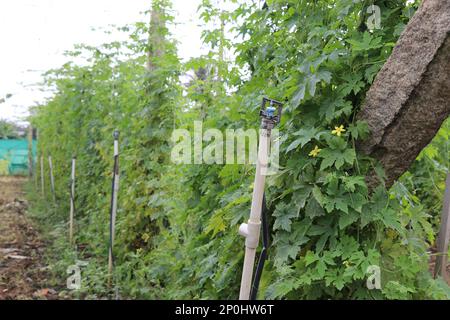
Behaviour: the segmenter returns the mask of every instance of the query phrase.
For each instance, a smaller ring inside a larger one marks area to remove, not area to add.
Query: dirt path
[[[47,281],[45,272],[46,267],[43,263],[44,243],[39,237],[38,233],[34,228],[32,223],[25,214],[28,207],[23,190],[23,186],[27,178],[17,177],[0,177],[0,300],[7,299],[51,299],[57,293],[42,286]]]

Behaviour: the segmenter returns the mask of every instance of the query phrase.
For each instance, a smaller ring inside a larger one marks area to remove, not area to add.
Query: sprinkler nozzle
[[[276,108],[271,105],[272,106],[269,106],[266,110],[266,112],[267,116],[272,117],[273,117],[276,110]]]

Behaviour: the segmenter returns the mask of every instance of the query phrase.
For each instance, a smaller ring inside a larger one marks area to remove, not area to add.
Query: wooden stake
[[[440,229],[437,241],[437,253],[434,272],[435,279],[438,275],[443,277],[445,281],[449,282],[449,278],[446,271],[448,260],[448,254],[450,235],[450,173],[448,173],[446,180],[446,186],[441,221]]]

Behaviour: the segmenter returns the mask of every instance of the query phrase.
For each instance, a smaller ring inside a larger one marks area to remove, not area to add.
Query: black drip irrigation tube
[[[270,245],[269,241],[269,235],[268,216],[269,212],[268,211],[265,193],[264,192],[263,199],[262,210],[261,214],[262,230],[262,238],[263,244],[258,261],[257,267],[256,267],[254,279],[252,285],[250,296],[250,300],[256,300],[259,288],[261,278],[265,263],[267,259],[268,250]]]

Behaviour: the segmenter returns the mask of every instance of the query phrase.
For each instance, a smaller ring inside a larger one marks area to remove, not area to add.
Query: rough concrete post
[[[423,148],[431,141],[450,112],[450,0],[424,0],[422,4],[405,29],[391,55],[377,76],[367,95],[362,109],[358,115],[358,119],[367,121],[371,133],[369,138],[358,145],[359,150],[381,161],[386,173],[386,186],[390,187],[409,167]],[[379,182],[373,173],[368,179],[369,186],[373,187]]]

